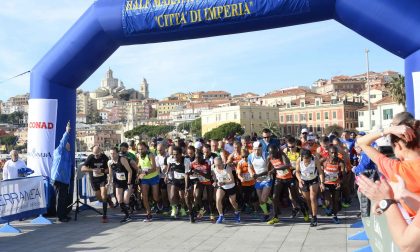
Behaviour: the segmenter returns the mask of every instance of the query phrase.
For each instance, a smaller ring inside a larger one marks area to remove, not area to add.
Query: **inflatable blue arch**
[[[405,68],[407,103],[408,111],[420,116],[420,103],[413,98],[420,93],[420,1],[415,0],[284,0],[96,0],[73,26],[40,61],[31,71],[30,100],[51,100],[57,103],[56,112],[46,106],[35,103],[30,104],[30,120],[39,120],[48,114],[58,113],[54,127],[55,142],[47,138],[39,138],[40,133],[29,133],[29,151],[33,152],[32,158],[50,158],[49,153],[41,153],[53,150],[54,144],[58,144],[69,120],[75,126],[76,112],[76,89],[121,46],[199,38],[261,30],[333,19],[394,54],[405,59]],[[43,142],[50,150],[36,149]],[[74,144],[75,135],[73,130],[69,141]],[[49,176],[47,167],[44,175]]]

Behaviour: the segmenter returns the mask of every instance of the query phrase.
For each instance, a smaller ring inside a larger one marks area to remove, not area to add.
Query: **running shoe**
[[[101,220],[102,223],[108,223],[108,219],[107,216],[103,216]]]
[[[306,222],[309,222],[310,220],[308,213],[305,213],[303,219],[304,217],[304,221]]]
[[[344,208],[348,208],[352,205],[351,204],[343,202],[342,202],[341,206]]]
[[[340,224],[340,222],[337,216],[335,216],[332,218],[334,223],[336,224]]]
[[[145,219],[144,218],[143,222],[152,222],[152,215],[150,214],[151,215],[147,215]]]
[[[219,215],[218,220],[217,218],[216,224],[219,224],[223,223],[224,219],[224,216],[223,215]]]
[[[300,209],[296,208],[292,209],[291,219],[292,218],[296,218],[297,214],[299,213]]]
[[[191,223],[195,223],[195,219],[194,212],[193,212],[191,213],[190,214],[190,218],[189,216],[190,222]]]
[[[206,212],[207,211],[203,208],[202,208],[198,211],[197,216],[197,218],[200,219],[203,217]]]
[[[241,221],[240,216],[240,212],[236,212],[235,214],[234,212],[234,218],[236,223],[240,223]]]
[[[216,220],[215,215],[211,214],[210,217],[210,221],[213,223],[215,223]]]
[[[128,217],[124,217],[120,222],[121,223],[127,223],[131,221],[132,220],[130,216],[126,216]]]
[[[272,225],[277,224],[275,223],[279,223],[279,219],[275,217],[272,218],[272,219],[267,222],[267,224]]]
[[[180,216],[184,217],[188,215],[187,214],[184,208],[181,207],[180,212]]]
[[[171,213],[171,217],[176,218],[177,214],[177,208],[172,208]]]
[[[310,226],[312,227],[316,227],[318,223],[317,217],[313,217],[311,220]]]

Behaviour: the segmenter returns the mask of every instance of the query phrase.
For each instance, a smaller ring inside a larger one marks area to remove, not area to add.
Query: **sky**
[[[115,77],[123,81],[126,87],[138,89],[142,79],[146,78],[149,84],[150,96],[159,99],[166,97],[175,92],[188,92],[214,90],[223,90],[236,94],[251,92],[262,94],[278,89],[301,85],[308,86],[320,78],[328,79],[336,75],[352,75],[366,72],[365,48],[370,50],[370,69],[377,72],[393,70],[403,73],[404,61],[333,20],[315,23],[262,31],[200,39],[121,47],[80,87],[84,90],[93,91],[98,87],[108,68],[112,68]],[[2,81],[31,69],[66,32],[93,2],[93,0],[62,0],[58,1],[44,0],[29,1],[25,0],[0,1],[0,81],[0,100],[6,100],[12,96],[29,92],[29,74],[6,82]]]

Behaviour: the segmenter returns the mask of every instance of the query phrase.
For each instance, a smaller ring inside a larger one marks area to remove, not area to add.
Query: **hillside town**
[[[202,135],[223,124],[233,122],[240,124],[246,134],[251,135],[255,132],[260,132],[264,128],[269,128],[279,135],[297,135],[304,127],[317,134],[323,134],[328,127],[335,126],[357,131],[364,131],[388,127],[394,115],[405,110],[404,106],[395,101],[391,95],[388,86],[392,79],[398,77],[398,73],[394,71],[376,72],[369,72],[370,91],[368,90],[367,73],[351,76],[341,75],[315,81],[312,85],[288,87],[263,94],[247,92],[240,94],[234,94],[221,90],[189,92],[178,92],[160,100],[153,98],[149,91],[149,82],[143,77],[137,89],[127,88],[122,80],[116,77],[110,68],[105,74],[98,88],[93,91],[85,91],[80,88],[77,92],[77,151],[88,151],[94,144],[107,149],[126,140],[124,133],[142,125],[170,125],[175,127],[171,135],[186,138],[194,136],[181,127],[186,124],[201,120],[201,134],[194,135]],[[0,136],[12,136],[11,141],[0,143],[0,151],[5,152],[11,143],[25,150],[27,139],[27,117],[29,94],[13,96],[1,103],[1,116],[20,115],[13,123],[4,122],[0,126]],[[369,112],[368,100],[370,100],[371,124],[369,125]]]

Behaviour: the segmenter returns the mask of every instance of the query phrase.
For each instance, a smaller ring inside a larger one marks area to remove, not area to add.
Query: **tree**
[[[184,122],[178,125],[178,130],[184,130],[188,131],[191,135],[200,136],[201,136],[201,128],[202,130],[201,122],[201,118],[198,118],[191,122]]]
[[[236,134],[238,134],[242,135],[244,132],[244,130],[240,124],[232,122],[221,125],[207,133],[203,136],[207,139],[222,139],[228,136],[232,136]]]
[[[273,122],[271,122],[267,120],[265,123],[264,127],[268,129],[275,135],[278,137],[282,136],[281,135],[280,129],[278,124],[277,124]]]
[[[337,132],[338,135],[336,136],[341,136],[342,132],[344,131],[343,127],[340,126],[336,124],[329,126],[326,128],[325,127],[324,134],[327,135],[328,135],[333,132]]]
[[[389,86],[389,91],[392,98],[395,102],[404,106],[404,110],[406,107],[406,102],[405,77],[400,74],[397,75],[399,76],[393,77],[392,78],[392,79],[388,86]]]
[[[137,136],[141,139],[155,137],[164,136],[168,133],[174,130],[174,126],[162,125],[158,126],[140,125],[129,131],[126,131],[124,134],[125,137],[131,139]]]

